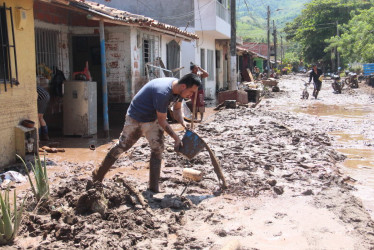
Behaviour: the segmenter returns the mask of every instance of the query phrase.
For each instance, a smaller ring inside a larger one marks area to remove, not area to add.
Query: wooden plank
[[[254,82],[254,79],[252,74],[250,70],[251,69],[247,69],[248,74],[251,80],[251,82]]]

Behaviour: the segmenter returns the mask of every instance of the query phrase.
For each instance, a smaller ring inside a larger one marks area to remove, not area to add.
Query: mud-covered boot
[[[150,165],[149,186],[149,188],[152,192],[159,193],[164,191],[159,187],[159,183],[161,166],[161,159],[153,158],[151,156]]]
[[[114,163],[114,162],[118,159],[109,154],[108,153],[100,165],[96,167],[92,173],[92,179],[94,182],[97,181],[102,182],[106,173],[108,172],[110,168]]]

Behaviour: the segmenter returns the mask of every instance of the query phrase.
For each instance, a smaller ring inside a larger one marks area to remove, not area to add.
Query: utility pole
[[[277,34],[276,29],[275,22],[273,19],[273,31],[274,29],[273,33],[274,43],[274,48],[275,62],[275,66],[276,70],[278,68],[277,59]]]
[[[337,72],[339,72],[340,62],[340,57],[337,46],[336,48],[336,52],[337,62]],[[339,40],[339,34],[338,21],[336,21],[337,32],[337,36]]]
[[[270,73],[270,8],[268,5],[267,10],[267,77],[269,77]]]
[[[281,67],[283,67],[283,38],[281,35],[281,53],[280,51],[281,57]]]
[[[236,63],[236,14],[236,0],[231,0],[231,6],[230,4],[231,12],[231,30],[230,51],[231,56],[230,65],[230,82],[229,89],[232,90],[236,90],[237,88],[237,84]]]

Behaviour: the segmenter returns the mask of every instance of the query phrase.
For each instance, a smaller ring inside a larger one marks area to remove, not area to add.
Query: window
[[[60,35],[58,31],[36,28],[35,33],[36,58],[37,72],[38,76],[42,76],[39,74],[47,74],[44,70],[39,69],[48,68],[52,70],[54,66],[58,66],[58,50],[57,48]],[[42,75],[45,76],[47,75]],[[47,76],[50,77],[52,76]]]
[[[18,73],[16,55],[16,50],[15,43],[13,22],[12,9],[6,7],[5,2],[0,8],[0,22],[1,20],[0,29],[0,40],[1,44],[0,59],[0,82],[4,84],[5,91],[7,91],[7,83],[10,83],[13,88],[13,84],[18,85]],[[8,20],[11,21],[10,26],[8,26]],[[12,44],[8,41],[11,39],[12,40]],[[7,14],[9,10],[9,20]],[[15,73],[15,77],[11,74]],[[11,31],[11,33],[8,32]]]
[[[209,72],[208,80],[214,80],[214,51],[208,49],[207,52],[207,66],[208,74]]]
[[[216,68],[219,69],[221,65],[221,51],[220,50],[216,50]]]
[[[147,63],[149,63],[149,65],[155,64],[156,58],[160,57],[159,56],[159,52],[158,45],[159,38],[155,36],[151,35],[144,35],[143,38],[143,42],[142,46],[143,48],[142,52],[143,76],[147,76],[151,79],[158,77],[160,77],[160,69],[156,67],[153,67],[149,66],[147,70]]]

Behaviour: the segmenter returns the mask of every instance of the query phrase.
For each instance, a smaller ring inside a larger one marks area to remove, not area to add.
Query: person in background
[[[200,115],[200,123],[203,119],[204,113],[205,111],[204,90],[202,85],[200,85],[198,90],[196,102],[196,107],[195,114],[193,115],[195,120],[197,120],[197,114],[199,111]],[[199,66],[191,62],[190,67],[191,73],[192,73],[199,76],[201,79],[206,78],[209,76],[209,73],[203,69]],[[192,107],[195,100],[195,96],[194,94],[191,98]],[[194,111],[192,110],[191,110],[192,112]]]
[[[313,79],[314,87],[313,96],[314,96],[316,100],[318,95],[321,89],[322,83],[322,79],[321,77],[323,73],[321,69],[317,68],[317,65],[315,64],[312,65],[312,70],[310,74],[309,80],[309,84],[310,84],[312,79]]]
[[[260,69],[256,66],[254,68],[255,79],[257,80],[259,77],[260,73]]]
[[[48,132],[48,128],[46,123],[44,119],[44,115],[48,105],[50,99],[50,95],[49,94],[45,89],[40,86],[37,86],[37,92],[38,96],[37,101],[38,114],[38,118],[40,126],[39,135],[40,140],[45,141],[49,140]]]
[[[189,98],[197,92],[201,82],[200,78],[196,74],[189,73],[178,80],[177,78],[157,78],[145,84],[135,96],[131,102],[127,113],[125,123],[121,134],[117,143],[113,145],[105,157],[101,164],[96,167],[92,173],[92,180],[101,182],[106,174],[121,154],[128,150],[138,141],[141,136],[145,136],[149,143],[151,150],[150,164],[149,185],[150,190],[157,193],[162,191],[159,187],[160,172],[161,168],[162,155],[164,148],[164,131],[174,139],[174,150],[178,152],[182,144],[179,137],[170,126],[167,121],[167,113],[168,107],[173,106],[173,117],[186,129],[186,125],[183,118],[182,105],[183,98]]]

